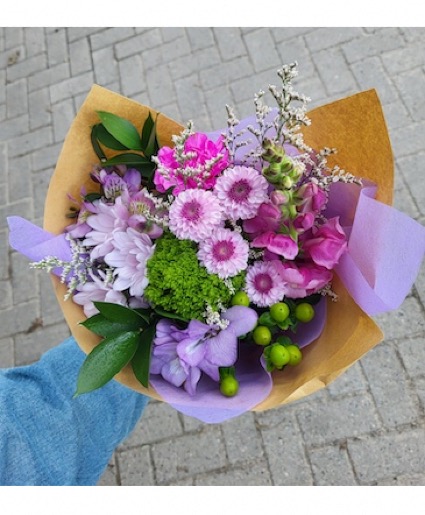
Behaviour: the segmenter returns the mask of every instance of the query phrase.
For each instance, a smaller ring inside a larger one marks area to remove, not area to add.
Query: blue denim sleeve
[[[73,399],[79,369],[85,357],[72,337],[42,356],[38,362],[27,366],[0,370],[0,485],[95,485],[106,468],[115,448],[130,434],[148,402],[148,398],[129,389],[115,381],[110,382],[100,389]]]

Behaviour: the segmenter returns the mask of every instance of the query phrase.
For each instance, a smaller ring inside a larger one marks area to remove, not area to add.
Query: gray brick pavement
[[[313,98],[313,106],[371,87],[376,87],[383,104],[397,163],[395,206],[425,223],[425,183],[423,175],[425,143],[425,28],[246,28],[89,28],[7,28],[0,32],[0,367],[29,363],[70,334],[52,293],[49,276],[26,269],[24,260],[8,249],[5,217],[15,213],[41,223],[45,193],[67,128],[94,81],[159,109],[182,122],[191,117],[200,131],[218,128],[225,123],[224,103],[236,105],[242,117],[252,111],[252,94],[275,80],[275,70],[284,62],[299,60],[300,78],[298,88]],[[425,318],[425,265],[412,292],[399,311],[378,317],[387,339],[329,387],[301,401],[265,413],[248,413],[240,419],[209,427],[158,402],[151,402],[130,437],[119,446],[98,485],[425,485],[424,433],[425,429]]]

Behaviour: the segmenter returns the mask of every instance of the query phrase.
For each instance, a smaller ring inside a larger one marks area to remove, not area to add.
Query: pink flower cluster
[[[179,153],[176,148],[162,147],[159,151],[156,160],[158,167],[154,177],[154,182],[156,187],[159,192],[163,193],[171,188],[174,195],[188,189],[201,187],[206,190],[214,188],[217,176],[229,165],[229,157],[228,152],[224,145],[222,136],[215,142],[207,138],[206,134],[196,133],[189,136],[185,141],[183,152]]]

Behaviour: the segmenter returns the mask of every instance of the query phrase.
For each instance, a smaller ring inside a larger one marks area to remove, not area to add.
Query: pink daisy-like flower
[[[266,262],[257,262],[248,268],[246,279],[246,291],[251,301],[259,307],[268,307],[283,299],[285,290],[284,288],[284,284],[280,276],[274,261],[270,261]]]
[[[129,290],[131,296],[141,297],[148,284],[146,265],[149,258],[153,255],[155,247],[148,235],[140,233],[131,227],[124,231],[115,231],[111,242],[115,248],[105,256],[105,262],[110,266],[115,268],[114,273],[116,278],[113,284],[114,290],[121,291]]]
[[[248,244],[239,233],[227,229],[219,228],[207,239],[199,243],[198,258],[210,273],[216,274],[222,279],[235,276],[241,271],[247,268],[249,248]]]
[[[190,189],[182,192],[178,195],[172,204],[169,211],[169,228],[172,233],[180,239],[188,239],[198,242],[203,240],[210,236],[213,230],[220,226],[222,222],[222,209],[218,200],[212,192],[195,189]]]
[[[267,201],[268,182],[258,171],[252,168],[241,166],[234,166],[236,167],[226,169],[223,173],[217,180],[214,191],[223,207],[227,217],[234,220],[241,219],[245,220],[255,217],[259,208],[262,203]]]

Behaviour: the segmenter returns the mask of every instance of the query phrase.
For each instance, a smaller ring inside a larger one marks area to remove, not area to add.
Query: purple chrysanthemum
[[[113,233],[112,242],[114,249],[105,256],[105,262],[110,266],[115,268],[114,273],[116,277],[113,286],[114,290],[121,291],[129,290],[131,296],[141,297],[148,283],[146,264],[149,258],[153,255],[155,247],[148,235],[140,233],[131,227],[124,231],[117,231]]]
[[[92,275],[92,279],[77,287],[78,292],[73,295],[73,301],[77,304],[82,306],[86,317],[90,317],[98,313],[97,309],[94,305],[93,301],[104,302],[108,302],[125,306],[127,305],[127,300],[125,296],[122,292],[114,290],[112,283],[106,281],[106,275],[100,269],[99,271],[100,277]]]
[[[93,229],[85,235],[82,245],[89,248],[93,247],[91,251],[91,259],[93,260],[101,258],[114,249],[112,244],[113,234],[115,230],[125,230],[128,225],[128,220],[130,215],[127,208],[123,203],[121,197],[118,197],[113,205],[108,204],[102,200],[93,202],[95,213],[89,216],[86,221],[87,225]]]
[[[257,213],[258,209],[262,203],[267,201],[268,182],[258,171],[252,168],[241,166],[234,166],[236,167],[226,169],[223,173],[217,180],[214,191],[224,209],[226,217],[233,220],[253,218]]]
[[[199,244],[198,258],[210,273],[216,274],[222,279],[235,276],[247,267],[248,259],[249,247],[247,243],[239,233],[226,229],[220,228],[215,230],[211,236]]]
[[[222,222],[222,209],[219,202],[212,192],[195,189],[190,189],[182,192],[177,196],[170,208],[169,215],[169,227],[171,232],[180,239],[188,239],[198,242],[210,236],[212,231],[216,229]]]
[[[257,262],[248,268],[246,279],[246,291],[251,301],[259,307],[267,307],[272,305],[277,302],[281,301],[284,296],[285,289],[284,284],[273,261],[269,261],[267,262]]]

